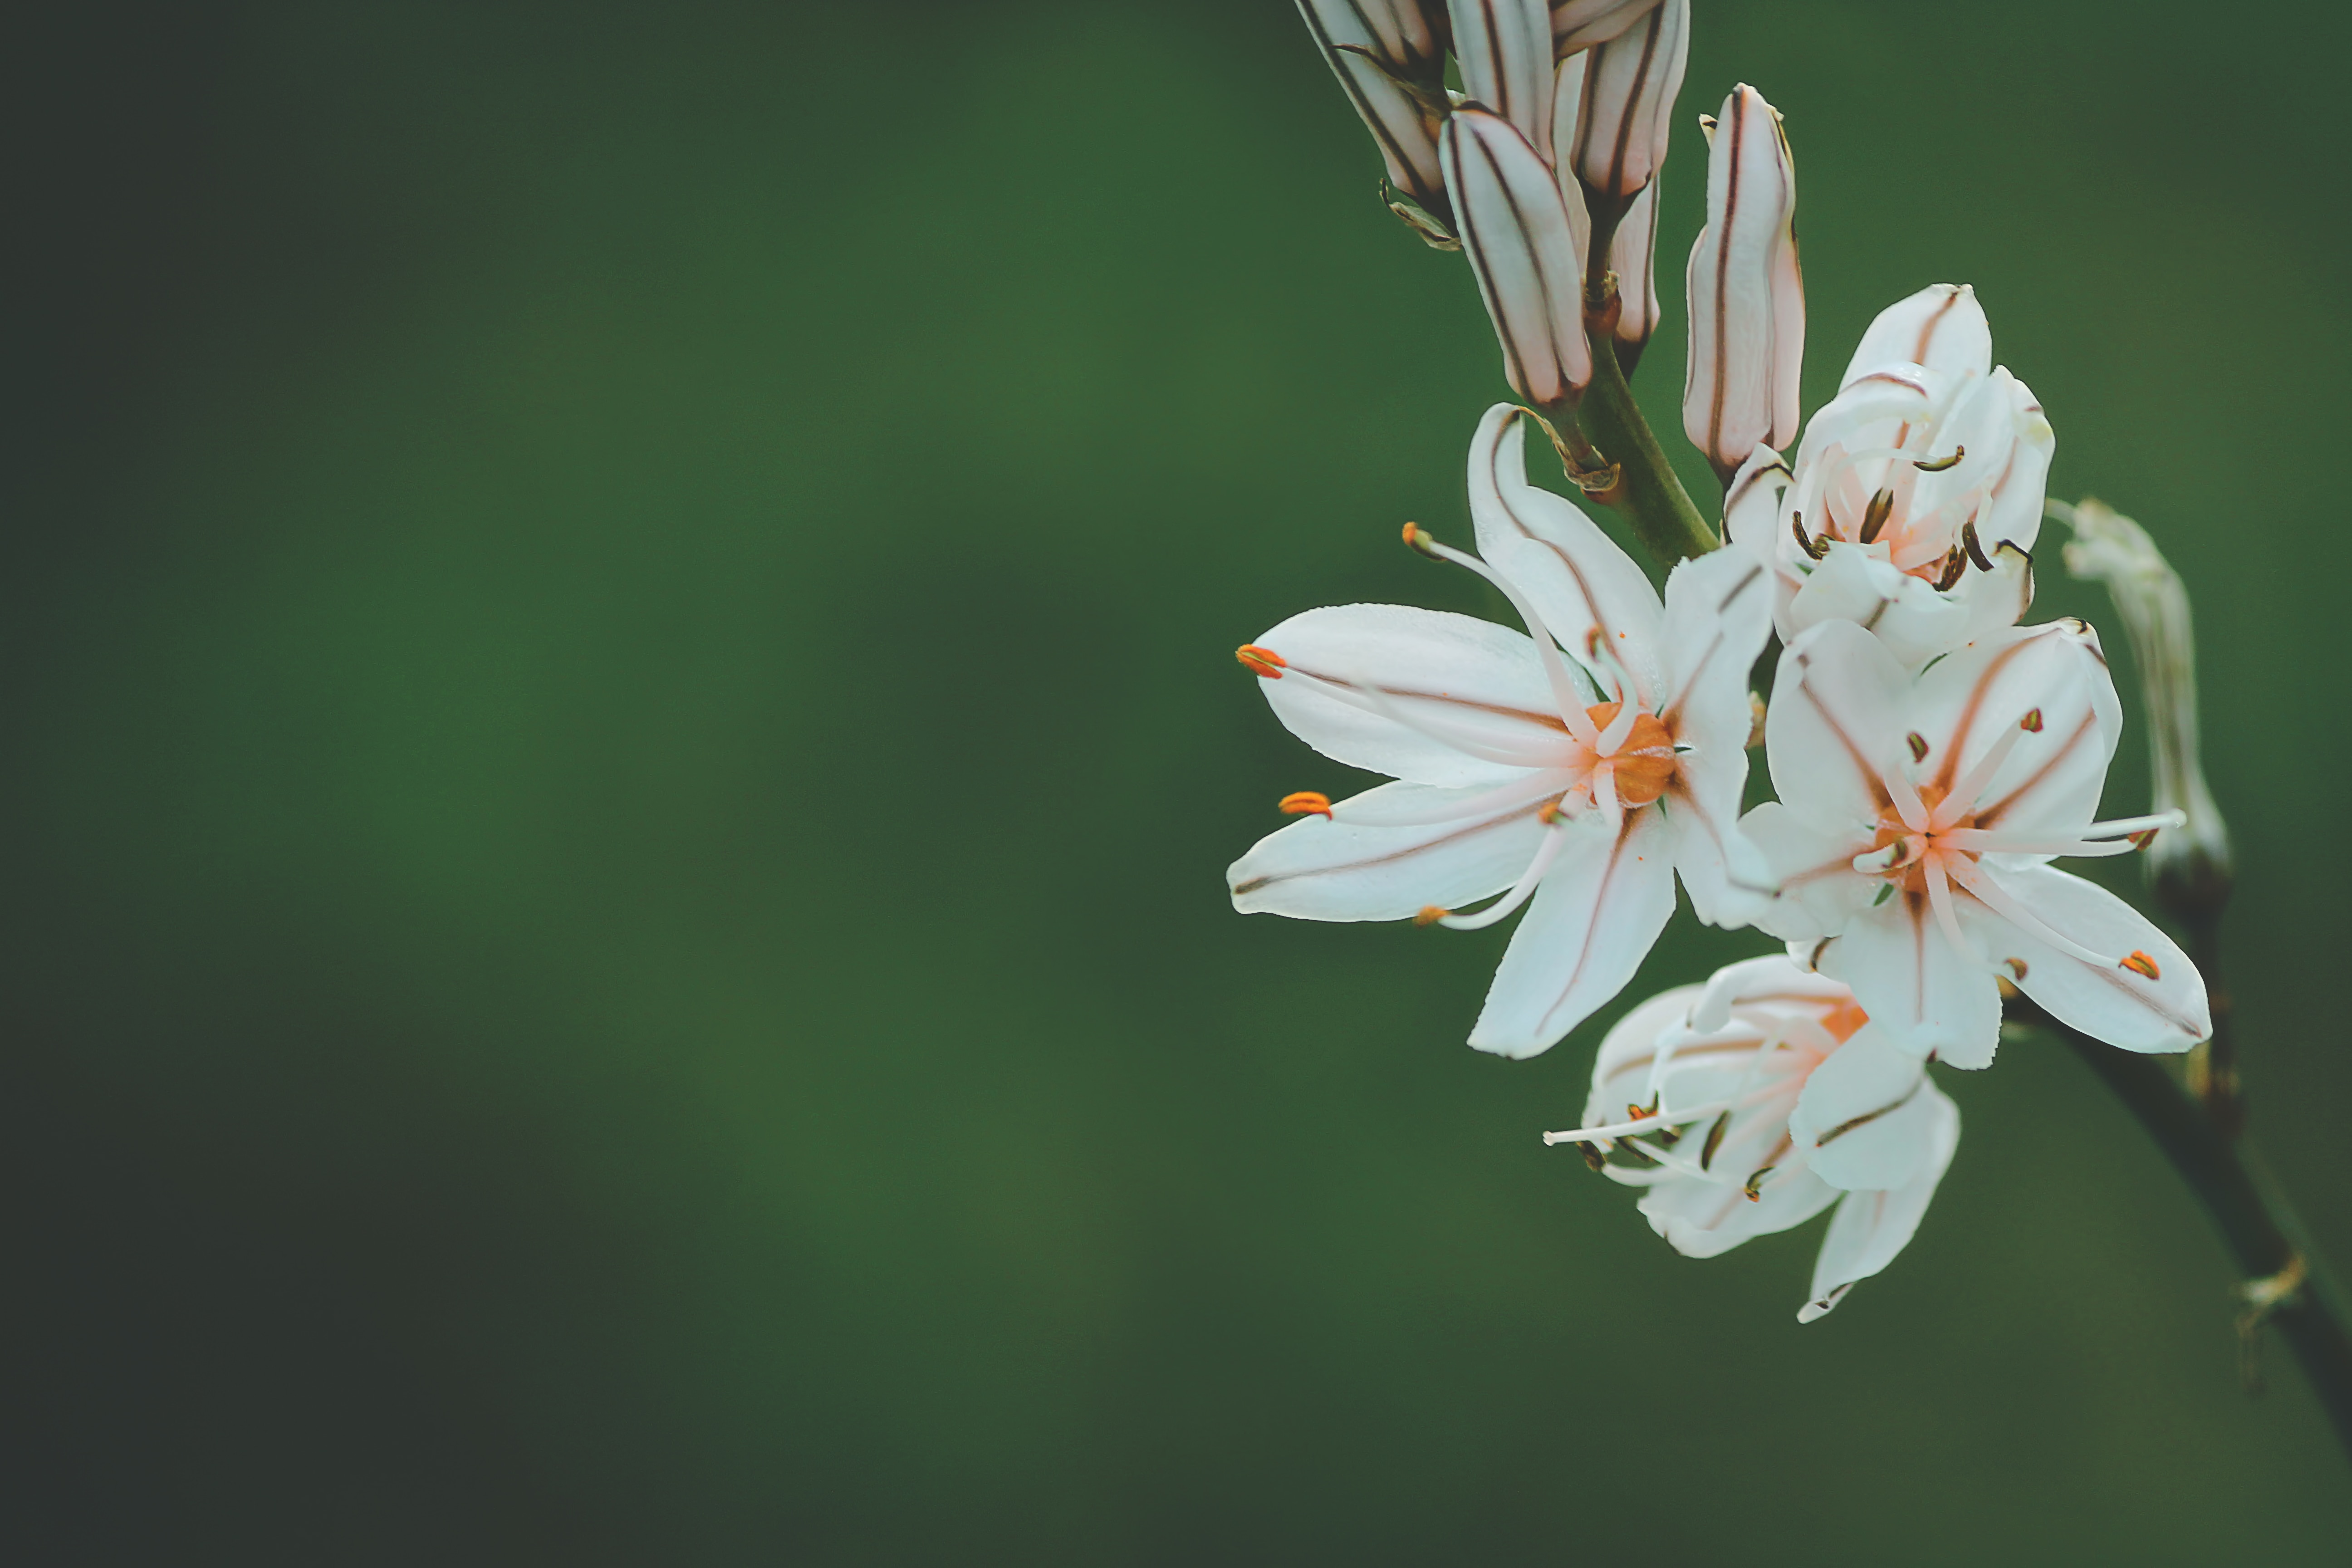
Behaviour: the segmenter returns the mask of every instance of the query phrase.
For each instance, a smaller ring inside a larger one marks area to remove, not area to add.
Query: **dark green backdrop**
[[[1961,1152],[1914,1248],[1825,1323],[1796,1326],[1814,1231],[1689,1263],[1538,1130],[1575,1119],[1596,1028],[1516,1066],[1460,1046],[1503,938],[1236,918],[1219,879],[1285,790],[1349,783],[1280,731],[1228,650],[1297,607],[1363,597],[1482,605],[1394,542],[1407,516],[1459,537],[1465,438],[1501,383],[1466,270],[1412,242],[1370,197],[1376,160],[1286,3],[567,4],[19,7],[0,54],[9,233],[0,422],[7,817],[0,1100],[0,1554],[20,1563],[2341,1563],[2352,1544],[2352,1476],[2280,1348],[2263,1399],[2239,1390],[2224,1256],[2171,1174],[2069,1055],[2023,1043],[1983,1076],[1942,1075],[1969,1119]],[[2352,551],[2344,523],[2352,132],[2338,107],[2350,27],[2333,6],[1699,0],[1664,239],[1677,258],[1698,225],[1697,113],[1745,79],[1785,110],[1800,161],[1817,403],[1875,308],[1931,280],[1972,280],[2061,437],[2053,487],[2138,514],[2189,574],[2204,632],[2211,773],[2243,847],[2233,952],[2257,1129],[2326,1241],[2352,1258],[2343,799]],[[1654,987],[1763,944],[1676,928],[1645,972]],[[1670,428],[1683,347],[1671,324],[1640,379]],[[2105,611],[2052,571],[2043,609]],[[2136,752],[2108,804],[2143,808]]]

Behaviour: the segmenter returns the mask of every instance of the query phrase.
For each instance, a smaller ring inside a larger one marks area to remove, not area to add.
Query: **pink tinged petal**
[[[1909,681],[1888,650],[1861,626],[1832,620],[1806,631],[1787,647],[1780,663],[1767,722],[1767,757],[1777,793],[1792,809],[1826,826],[1874,831],[1888,796],[1882,772],[1894,764],[1906,727],[1901,723]]]
[[[1465,97],[1513,125],[1548,166],[1552,157],[1552,95],[1556,72],[1550,19],[1545,0],[1447,0],[1455,55],[1460,67]]]
[[[1550,8],[1555,52],[1563,59],[1574,53],[1618,37],[1658,5],[1659,0],[1553,0]]]
[[[1561,855],[1517,928],[1468,1043],[1476,1048],[1516,1058],[1539,1055],[1618,994],[1640,966],[1674,909],[1675,899],[1667,826],[1658,811],[1644,808],[1627,815],[1623,832],[1610,836],[1595,822],[1570,826],[1582,839]]]
[[[1987,927],[1980,938],[1996,960],[2021,959],[2025,969],[2015,984],[2059,1021],[2121,1048],[2146,1053],[2182,1052],[2210,1035],[2211,1020],[2205,982],[2187,955],[2152,922],[2121,900],[2094,884],[2047,866],[1985,866],[1982,872],[2053,932],[2083,948],[2120,958],[2140,952],[2158,970],[2156,980],[2116,963],[2091,963],[2061,952],[2008,922]]]
[[[1407,606],[1361,605],[1313,609],[1281,623],[1257,640],[1286,661],[1284,676],[1258,682],[1275,713],[1301,741],[1336,761],[1418,783],[1444,787],[1492,785],[1522,776],[1527,768],[1496,762],[1493,755],[1562,751],[1569,743],[1533,644],[1521,634],[1474,617]],[[1379,694],[1380,712],[1345,699],[1368,689]],[[1481,756],[1455,742],[1465,737],[1476,741]]]
[[[1448,211],[1437,146],[1438,119],[1378,64],[1339,46],[1371,49],[1401,70],[1412,71],[1422,60],[1434,60],[1434,44],[1415,6],[1405,6],[1403,20],[1391,7],[1346,0],[1299,0],[1299,8],[1326,58],[1381,150],[1391,182],[1442,220]]]
[[[1684,420],[1686,434],[1724,477],[1735,472],[1759,442],[1778,447],[1795,439],[1798,430],[1796,374],[1801,364],[1803,310],[1792,226],[1795,197],[1793,166],[1777,111],[1754,89],[1742,84],[1726,99],[1710,143],[1706,223],[1691,253],[1687,276],[1690,323]]]
[[[1621,308],[1615,331],[1621,366],[1630,374],[1639,352],[1654,332],[1661,317],[1655,267],[1658,180],[1654,177],[1633,200],[1612,237],[1610,267],[1619,280]]]
[[[1929,744],[1919,775],[1947,794],[1966,784],[1979,826],[2042,837],[2074,834],[2092,820],[2121,731],[2121,707],[2095,634],[2080,622],[2063,621],[1992,632],[1942,660],[1923,675],[1911,702],[1908,727]],[[1972,776],[1998,746],[2007,750],[1996,771],[1980,784]],[[2019,731],[2030,715],[2038,729]]]
[[[1863,336],[1841,382],[1841,389],[1853,386],[1869,374],[1889,366],[1914,364],[1946,374],[1984,375],[1992,366],[1990,326],[1970,286],[1937,283],[1884,310]]]
[[[1923,1060],[1896,1045],[1882,1032],[1865,1026],[1818,1066],[1808,1079],[1789,1120],[1791,1135],[1811,1169],[1831,1184],[1849,1190],[1900,1188],[1918,1175],[1928,1155],[1935,1110]]]
[[[1340,804],[1333,819],[1310,815],[1261,840],[1228,869],[1228,883],[1236,910],[1330,922],[1409,919],[1428,907],[1454,908],[1503,890],[1528,867],[1549,831],[1536,816],[1542,795],[1510,801],[1465,819],[1402,826],[1377,826],[1382,810],[1403,816],[1428,816],[1493,792],[1391,783]],[[1351,810],[1372,821],[1343,820]]]
[[[1815,1267],[1810,1300],[1798,1313],[1800,1322],[1811,1322],[1832,1310],[1855,1283],[1884,1270],[1912,1239],[1957,1149],[1959,1128],[1958,1107],[1930,1084],[1922,1090],[1928,1114],[1924,1131],[1925,1157],[1919,1173],[1900,1187],[1885,1191],[1855,1191],[1846,1197],[1832,1218]]]
[[[1922,1057],[1933,1050],[1956,1068],[1988,1066],[1998,1043],[2001,1011],[1995,975],[1953,948],[1924,894],[1896,890],[1848,923],[1822,952],[1817,965],[1821,972],[1848,984],[1874,1025],[1905,1047]]]
[[[1793,942],[1816,942],[1835,934],[1871,906],[1884,879],[1854,874],[1851,865],[1855,855],[1871,847],[1874,835],[1870,829],[1844,825],[1823,825],[1806,818],[1780,802],[1766,802],[1750,810],[1738,823],[1740,834],[1763,858],[1767,880],[1775,890],[1762,906],[1747,913],[1749,922],[1770,934]]]
[[[1526,411],[1507,404],[1489,408],[1474,437],[1468,466],[1469,501],[1480,552],[1496,568],[1513,579],[1562,647],[1598,675],[1620,667],[1632,676],[1645,706],[1660,696],[1664,675],[1657,661],[1664,613],[1658,595],[1639,566],[1570,500],[1527,480],[1524,456]],[[1596,637],[1602,655],[1592,654]]]
[[[1618,209],[1654,177],[1665,156],[1674,102],[1682,83],[1688,45],[1688,0],[1664,0],[1637,24],[1591,49],[1572,163],[1589,194]]]
[[[1779,609],[1778,619],[1783,637],[1792,640],[1810,627],[1832,621],[1851,622],[1872,633],[1904,668],[1914,671],[1965,642],[1972,624],[1966,603],[1920,578],[1903,572],[1859,544],[1833,542],[1824,546],[1822,561]]]
[[[1593,369],[1582,323],[1580,258],[1570,213],[1548,166],[1521,133],[1496,115],[1465,107],[1450,117],[1441,141],[1441,159],[1463,241],[1503,353],[1507,378],[1519,395],[1546,405],[1574,397],[1590,382]]]
[[[1707,923],[1738,924],[1752,919],[1771,885],[1768,868],[1737,826],[1748,773],[1747,742],[1752,721],[1748,678],[1769,632],[1770,577],[1764,567],[1745,552],[1726,550],[1685,561],[1671,573],[1666,585],[1664,643],[1668,658],[1668,694],[1660,711],[1681,752],[1680,766],[1667,791],[1664,808],[1675,832],[1675,859],[1699,918]]]

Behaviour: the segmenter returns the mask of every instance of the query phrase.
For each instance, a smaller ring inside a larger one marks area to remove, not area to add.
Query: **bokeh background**
[[[1916,1246],[1824,1323],[1796,1325],[1817,1228],[1690,1263],[1538,1130],[1574,1121],[1598,1025],[1526,1065],[1461,1047],[1503,938],[1236,918],[1219,878],[1286,790],[1351,782],[1280,731],[1228,650],[1297,607],[1360,597],[1487,607],[1393,542],[1403,518],[1459,536],[1465,437],[1503,385],[1466,269],[1412,241],[1372,198],[1376,159],[1288,5],[1272,0],[622,5],[473,3],[16,7],[0,70],[9,233],[0,347],[6,898],[0,952],[0,1551],[16,1563],[2341,1563],[2352,1547],[2352,1477],[2281,1346],[2263,1398],[2240,1390],[2224,1254],[2168,1167],[2063,1048],[2018,1043],[1985,1075],[1944,1074],[1969,1133]],[[2340,502],[2352,341],[2352,122],[2332,111],[2352,24],[2314,3],[2226,23],[2183,4],[1702,0],[1666,190],[1664,253],[1679,258],[1699,224],[1698,114],[1744,79],[1785,110],[1800,161],[1816,405],[1876,308],[1931,280],[1970,280],[2060,432],[2055,492],[2101,495],[2147,521],[2190,577],[2202,626],[2211,773],[2243,846],[2231,944],[2256,1128],[2325,1242],[2352,1258],[2343,799],[2352,563]],[[1643,976],[1663,986],[1762,944],[1678,925]],[[1674,428],[1683,344],[1672,320],[1639,378],[1656,423]],[[2044,610],[2104,614],[2046,558]],[[2146,771],[2128,751],[2109,805],[2141,809]]]

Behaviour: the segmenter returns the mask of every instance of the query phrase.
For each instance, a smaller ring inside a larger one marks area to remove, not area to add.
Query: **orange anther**
[[[1416,927],[1426,928],[1445,918],[1451,911],[1442,907],[1433,905],[1424,907],[1413,918]]]
[[[1277,809],[1286,815],[1320,815],[1328,820],[1332,817],[1331,803],[1327,795],[1319,792],[1299,791],[1286,795],[1278,803]]]
[[[2127,836],[2127,840],[2137,849],[2145,850],[2155,837],[2158,830],[2151,828],[2133,833]]]
[[[2041,710],[2037,707],[2029,710],[2020,721],[2020,728],[2026,731],[2039,733],[2043,728],[2043,717]]]
[[[2137,973],[2151,981],[2160,979],[2160,970],[2154,959],[2145,952],[2136,950],[2120,961],[2120,966]]]
[[[1559,800],[1543,802],[1538,808],[1537,815],[1540,823],[1548,826],[1555,826],[1568,818]]]
[[[1285,660],[1271,649],[1255,645],[1244,645],[1236,650],[1235,657],[1244,667],[1264,679],[1278,679],[1286,665]]]
[[[1439,558],[1435,552],[1433,536],[1415,522],[1408,521],[1403,525],[1402,539],[1406,544],[1417,552],[1433,559]]]

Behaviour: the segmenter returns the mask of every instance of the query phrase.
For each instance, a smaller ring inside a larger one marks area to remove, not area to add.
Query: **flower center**
[[[1672,734],[1659,717],[1642,711],[1633,718],[1628,731],[1611,755],[1599,760],[1612,766],[1617,797],[1628,807],[1644,805],[1655,801],[1672,780],[1677,764]],[[1619,716],[1622,705],[1614,701],[1588,708],[1588,715],[1596,729],[1605,733]]]
[[[1895,805],[1884,806],[1870,854],[1885,859],[1879,872],[1908,894],[1926,892],[1925,865],[1933,854],[1971,854],[1937,841],[1944,833],[1974,826],[1973,815],[1948,821],[1941,820],[1936,809],[1944,798],[1944,791],[1932,784],[1922,785],[1918,793],[1928,812],[1928,827],[1924,833],[1906,825]]]

